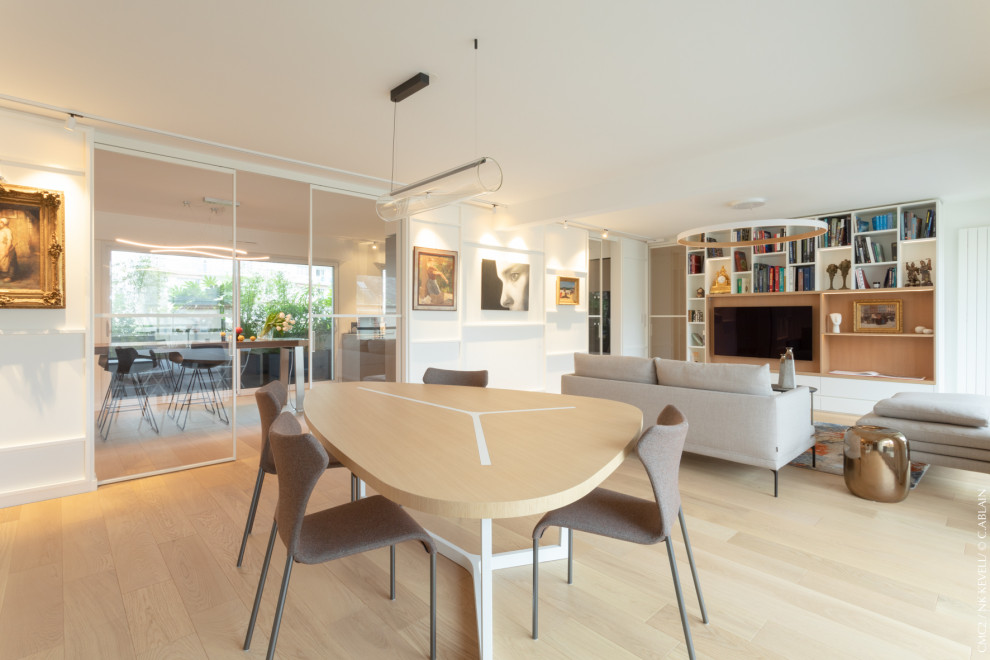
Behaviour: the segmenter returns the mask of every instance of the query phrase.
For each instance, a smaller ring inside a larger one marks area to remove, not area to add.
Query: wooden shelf
[[[930,334],[908,333],[876,333],[848,332],[830,333],[822,333],[826,337],[865,337],[888,338],[921,338],[930,339],[934,338],[934,333]]]

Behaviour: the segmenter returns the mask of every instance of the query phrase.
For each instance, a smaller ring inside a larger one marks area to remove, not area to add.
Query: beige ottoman
[[[873,412],[860,418],[856,425],[873,425],[896,429],[910,440],[912,460],[942,466],[990,473],[990,397],[970,394],[936,393],[898,393],[891,398],[880,401],[874,406]]]
[[[844,477],[847,488],[855,495],[872,501],[894,503],[906,498],[910,489],[910,456],[908,442],[904,435],[893,429],[877,426],[864,425],[850,427],[844,435]]]

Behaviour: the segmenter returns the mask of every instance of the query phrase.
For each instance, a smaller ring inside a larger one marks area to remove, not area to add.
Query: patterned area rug
[[[831,474],[843,475],[843,460],[844,436],[847,426],[820,422],[815,422],[816,454],[816,466],[812,469],[810,452],[805,452],[793,460],[790,464],[799,467],[821,471]],[[911,489],[915,488],[930,466],[926,463],[912,462],[911,467]]]

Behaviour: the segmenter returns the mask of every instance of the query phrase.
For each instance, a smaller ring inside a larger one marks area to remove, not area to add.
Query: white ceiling
[[[501,163],[506,182],[493,199],[510,207],[501,215],[509,224],[571,219],[649,237],[668,237],[694,224],[739,219],[726,202],[761,195],[771,202],[749,219],[801,215],[932,197],[948,199],[990,194],[990,3],[983,0],[759,0],[576,2],[567,0],[299,2],[294,3],[177,1],[172,3],[54,2],[4,4],[4,57],[0,93],[389,180],[394,110],[387,91],[420,70],[431,74],[431,86],[396,106],[395,179],[408,182],[486,154]]]

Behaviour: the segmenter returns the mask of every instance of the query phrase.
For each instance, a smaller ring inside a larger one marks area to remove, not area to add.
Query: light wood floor
[[[781,471],[781,497],[773,499],[771,472],[687,454],[681,469],[682,498],[712,624],[702,626],[679,533],[676,546],[697,652],[702,658],[968,658],[978,654],[979,509],[981,493],[990,490],[990,476],[934,466],[905,502],[894,504],[871,503],[848,494],[841,477],[794,468]],[[237,462],[101,487],[93,493],[0,510],[0,658],[238,658],[264,656],[284,554],[278,545],[251,653],[240,651],[274,506],[276,484],[268,481],[243,569],[233,567],[257,464],[257,447],[241,440]],[[530,640],[530,568],[502,570],[495,577],[495,650],[499,658],[687,658],[664,547],[632,545],[576,533],[575,585],[566,586],[566,561],[543,565],[541,587],[541,640]],[[398,549],[398,601],[388,601],[388,550],[295,569],[278,646],[279,657],[424,658],[428,651],[428,559],[421,549],[408,543]],[[442,557],[438,562],[439,657],[475,658],[476,642],[472,587],[467,573]],[[533,517],[495,523],[496,550],[529,547]],[[609,487],[649,497],[651,488],[639,463],[630,459],[606,482]],[[349,484],[344,470],[327,472],[311,504],[319,508],[347,500]],[[471,545],[477,524],[427,520],[429,524]]]

